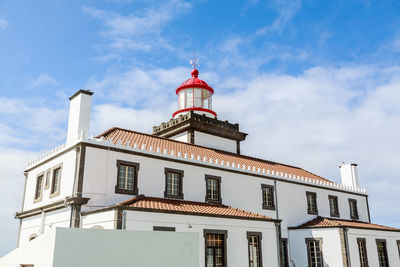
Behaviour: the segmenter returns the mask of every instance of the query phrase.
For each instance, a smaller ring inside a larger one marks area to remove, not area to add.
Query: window
[[[138,176],[139,164],[137,163],[125,161],[117,160],[117,166],[118,172],[117,179],[117,183],[115,187],[115,193],[122,194],[130,194],[134,195],[138,194]]]
[[[382,240],[378,239],[376,240],[378,256],[379,266],[382,267],[389,267],[388,257],[387,253],[386,244],[386,240]]]
[[[397,240],[397,243],[399,255],[400,258],[400,240]]]
[[[44,176],[45,175],[41,174],[37,177],[36,184],[34,199],[35,202],[40,201],[41,201],[43,193],[43,182]]]
[[[248,245],[249,259],[249,267],[260,267],[262,266],[261,245],[262,234],[259,232],[247,232]]]
[[[308,256],[308,267],[323,267],[323,259],[321,246],[322,242],[322,239],[309,239],[307,238],[306,240]]]
[[[288,242],[286,238],[282,238],[281,242],[281,246],[282,260],[281,258],[282,263],[282,267],[289,267],[289,263],[288,248]]]
[[[211,176],[207,175],[205,176],[206,182],[206,196],[205,200],[209,202],[221,203],[222,202],[221,195],[221,187],[220,189],[221,181],[221,177]]]
[[[357,207],[357,200],[353,199],[349,199],[350,216],[352,220],[353,219],[357,220],[359,219]]]
[[[262,184],[261,186],[262,190],[263,205],[263,209],[268,209],[273,210],[275,209],[274,200],[274,187],[275,186]]]
[[[358,247],[360,260],[360,267],[368,267],[368,263],[366,247],[366,240],[363,238],[357,238]]]
[[[183,199],[183,185],[182,181],[184,172],[180,170],[165,168],[165,180],[166,178],[165,185],[165,189],[164,196],[168,198],[176,198]]]
[[[175,232],[176,230],[176,228],[175,227],[171,227],[157,226],[153,226],[153,231],[168,231]]]
[[[205,267],[227,267],[226,254],[226,245],[227,231],[219,230],[210,230],[204,229],[205,245]]]
[[[46,172],[45,185],[45,189],[49,189],[50,185],[50,179],[51,173],[51,169],[48,169]]]
[[[338,200],[338,197],[336,196],[329,195],[328,197],[329,197],[330,212],[330,216],[333,217],[337,217],[341,216],[339,214]]]
[[[307,202],[308,210],[308,214],[314,214],[314,215],[318,214],[317,203],[317,196],[315,192],[306,192]]]
[[[52,179],[52,183],[51,188],[50,197],[58,196],[60,192],[60,188],[61,172],[61,166],[58,166],[53,169]]]

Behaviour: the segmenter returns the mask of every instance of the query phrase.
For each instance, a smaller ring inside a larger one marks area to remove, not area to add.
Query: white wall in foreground
[[[198,234],[194,233],[157,232],[108,230],[79,229],[57,228],[54,231],[47,233],[11,252],[0,260],[0,266],[5,267],[18,267],[22,264],[34,264],[35,267],[89,267],[93,266],[100,267],[108,267],[112,266],[125,267],[137,266],[144,267],[198,267]]]

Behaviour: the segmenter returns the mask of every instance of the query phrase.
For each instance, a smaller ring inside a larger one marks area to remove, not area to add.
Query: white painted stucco
[[[194,144],[203,146],[217,149],[230,152],[235,153],[237,152],[237,148],[236,141],[221,137],[212,135],[197,131],[194,131]]]

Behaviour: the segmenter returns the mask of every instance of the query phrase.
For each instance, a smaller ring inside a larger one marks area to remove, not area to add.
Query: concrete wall
[[[25,245],[17,249],[0,259],[0,266],[5,267],[18,267],[22,264],[32,264],[39,267],[77,267],[100,266],[104,267],[117,266],[121,267],[128,266],[153,267],[198,267],[198,234],[192,233],[153,232],[135,231],[80,229],[56,228],[56,230],[45,234]]]
[[[43,233],[47,233],[56,227],[69,227],[70,225],[71,208],[69,207],[62,209],[53,211],[45,213],[44,217],[43,219],[41,214],[26,218],[22,220],[20,234],[19,242],[19,246],[29,243],[29,240],[32,235],[40,236],[41,235],[40,231],[42,222],[44,223],[43,228]]]
[[[184,170],[183,185],[184,200],[204,202],[206,192],[205,175],[221,176],[221,192],[223,204],[250,211],[276,218],[277,214],[276,210],[266,210],[262,208],[262,197],[261,184],[275,185],[273,180],[208,168],[207,166],[198,166],[146,157],[96,148],[87,147],[83,190],[84,197],[92,198],[83,209],[85,210],[112,205],[132,197],[132,195],[115,194],[115,187],[117,180],[117,160],[136,162],[140,164],[138,175],[138,184],[139,194],[157,197],[164,197],[165,183],[164,167]],[[279,213],[279,218],[283,220],[283,230],[288,226],[297,226],[315,217],[316,216],[307,214],[306,191],[316,192],[319,215],[330,217],[328,195],[334,195],[338,196],[340,216],[344,219],[350,219],[350,214],[348,202],[348,198],[357,199],[360,220],[368,222],[368,214],[366,202],[366,197],[344,192],[341,192],[298,184],[278,181],[276,185],[277,189],[277,206]]]
[[[248,248],[247,231],[262,232],[262,254],[264,266],[278,266],[277,234],[275,226],[273,222],[254,221],[248,220],[228,219],[215,217],[195,216],[137,211],[132,211],[126,210],[123,219],[126,230],[153,231],[153,226],[174,227],[178,233],[185,232],[195,233],[199,236],[198,245],[198,249],[199,259],[198,266],[205,266],[204,260],[205,254],[203,230],[208,229],[226,230],[228,234],[227,243],[227,256],[228,266],[233,267],[240,267],[248,265]],[[113,229],[114,215],[108,211],[100,214],[93,214],[84,216],[82,221],[83,227],[88,228],[93,227],[95,221],[99,218],[103,218],[102,222],[97,222],[96,225],[100,225],[107,229]]]
[[[216,136],[196,131],[195,130],[195,135],[194,140],[195,144],[203,146],[222,150],[230,152],[235,153],[237,152],[236,141]]]
[[[322,238],[322,251],[323,257],[324,267],[343,267],[342,250],[340,240],[340,235],[338,229],[316,229],[310,230],[306,230],[290,230],[289,237],[290,257],[295,265],[297,267],[301,267],[308,266],[307,245],[305,241],[306,238]]]
[[[353,229],[349,229],[348,236],[350,252],[351,266],[360,266],[360,261],[357,240],[357,238],[366,238],[366,244],[367,254],[369,266],[379,266],[376,239],[382,239],[386,240],[386,245],[388,254],[389,262],[389,266],[400,266],[400,253],[399,249],[397,245],[397,240],[400,240],[400,232],[378,231],[371,230]]]
[[[28,172],[26,187],[25,198],[23,210],[28,210],[56,202],[63,199],[67,196],[71,196],[72,195],[75,170],[76,153],[74,149],[73,149],[53,159],[48,162],[41,165]],[[50,182],[50,186],[46,190],[43,184],[43,192],[42,201],[34,202],[35,191],[36,187],[37,176],[42,173],[46,173],[47,169],[51,171]],[[62,163],[60,186],[60,195],[50,198],[51,184],[52,176],[54,168],[60,165]]]

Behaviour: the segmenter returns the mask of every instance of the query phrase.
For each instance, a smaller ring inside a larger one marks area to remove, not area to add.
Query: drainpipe
[[[278,266],[282,266],[281,263],[281,226],[280,222],[275,222],[276,231],[277,247],[277,252]]]
[[[345,249],[346,257],[346,261],[347,267],[351,267],[350,254],[348,240],[348,228],[346,227],[341,228],[343,229],[344,248]]]

